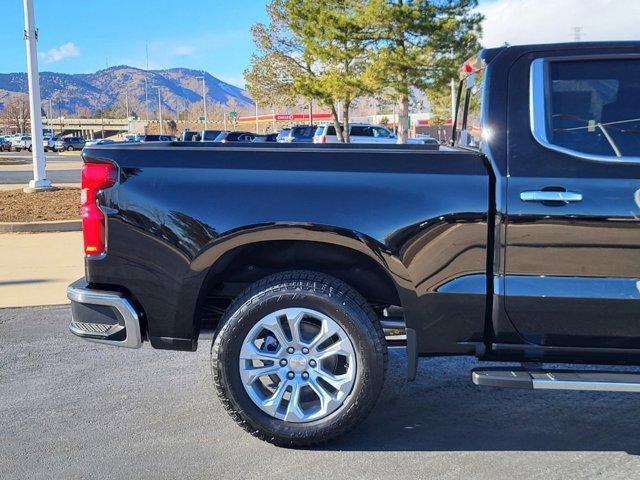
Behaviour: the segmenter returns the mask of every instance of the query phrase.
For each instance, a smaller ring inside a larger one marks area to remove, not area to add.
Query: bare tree
[[[0,117],[2,119],[5,126],[11,129],[17,129],[18,132],[26,132],[28,127],[30,124],[30,118],[29,105],[27,100],[22,98],[11,98],[4,102],[3,108],[0,112]]]

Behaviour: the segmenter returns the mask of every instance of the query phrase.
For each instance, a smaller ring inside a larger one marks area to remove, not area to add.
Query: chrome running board
[[[545,390],[566,390],[620,392],[640,392],[640,373],[604,371],[574,370],[529,370],[521,368],[506,369],[497,367],[498,368],[480,368],[472,370],[471,374],[473,383],[480,386]]]

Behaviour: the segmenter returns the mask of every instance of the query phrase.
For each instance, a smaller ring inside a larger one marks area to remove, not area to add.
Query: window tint
[[[277,139],[279,140],[289,136],[289,134],[291,130],[290,128],[285,128],[278,133]]]
[[[294,127],[292,130],[291,136],[295,138],[312,138],[314,134],[315,130],[315,128],[310,126],[307,126],[303,127]]]
[[[371,127],[367,126],[351,126],[350,129],[350,135],[353,136],[357,136],[372,137],[373,135],[373,131]]]
[[[335,126],[333,125],[329,125],[327,128],[326,135],[331,135],[335,136],[336,134]]]
[[[391,136],[391,132],[390,132],[386,129],[379,127],[373,127],[373,132],[375,137],[380,138],[387,138]]]
[[[640,59],[618,59],[614,60],[565,61],[548,63],[548,78],[546,88],[549,93],[546,106],[546,137],[549,143],[581,153],[619,157],[624,156],[640,156]]]
[[[208,130],[203,132],[203,137],[202,135],[203,140],[211,141],[215,140],[220,133],[220,131],[218,130]]]

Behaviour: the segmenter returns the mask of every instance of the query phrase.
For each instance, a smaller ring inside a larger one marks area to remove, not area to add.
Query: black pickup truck
[[[371,410],[384,383],[388,346],[406,346],[409,379],[414,379],[418,356],[467,355],[488,361],[511,362],[517,365],[474,369],[471,378],[478,385],[540,389],[640,391],[640,374],[611,371],[545,369],[544,363],[640,365],[640,42],[514,46],[485,50],[462,66],[452,145],[435,150],[419,145],[224,144],[176,142],[98,146],[84,149],[82,210],[87,276],[69,287],[72,310],[71,332],[88,340],[135,348],[148,341],[155,349],[195,351],[202,330],[215,330],[211,358],[214,384],[224,406],[238,423],[257,437],[285,446],[311,445],[331,439],[358,424]]]

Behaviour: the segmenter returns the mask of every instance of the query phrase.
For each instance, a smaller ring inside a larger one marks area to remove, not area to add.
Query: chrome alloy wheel
[[[239,359],[240,375],[245,389],[250,398],[262,411],[275,418],[289,422],[301,423],[317,420],[328,416],[342,405],[352,390],[356,377],[356,355],[351,341],[342,327],[327,315],[307,308],[286,308],[269,314],[258,321],[244,339]]]

